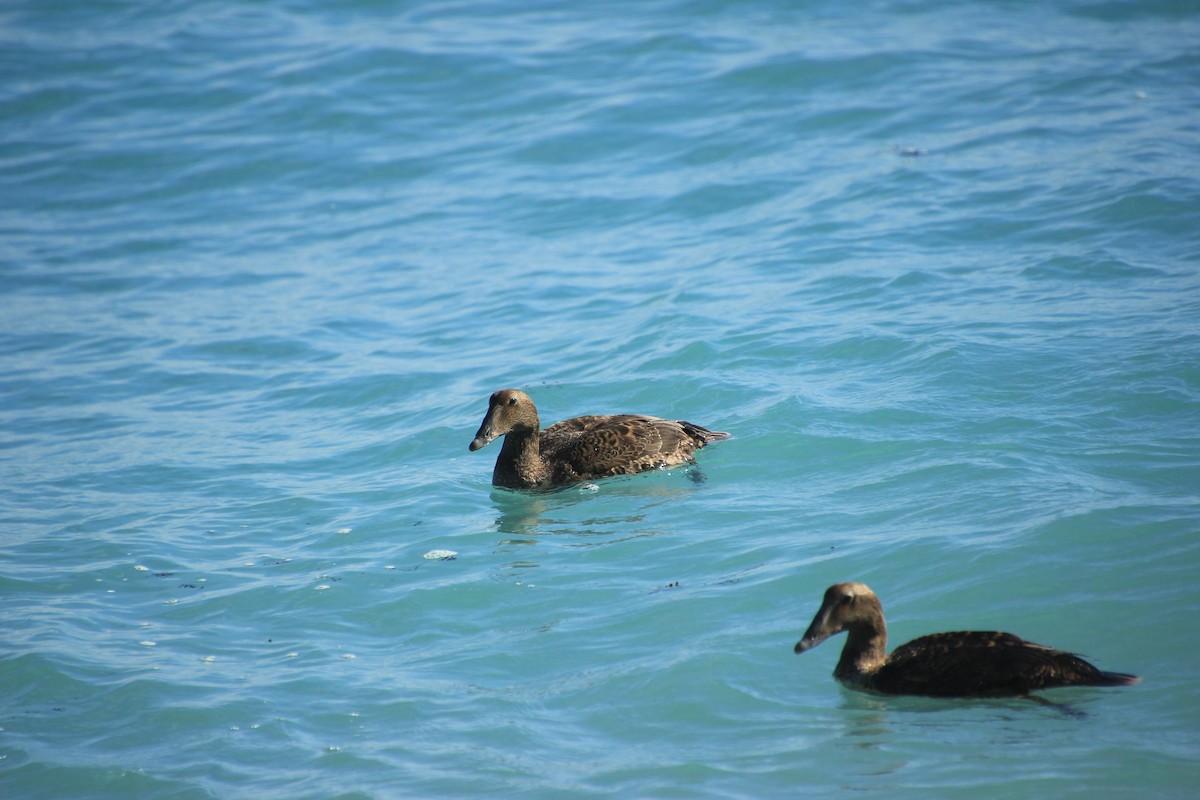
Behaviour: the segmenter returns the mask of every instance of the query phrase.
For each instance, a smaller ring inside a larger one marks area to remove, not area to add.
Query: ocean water
[[[13,2],[0,9],[0,790],[6,798],[779,797],[1194,797],[1200,773],[1200,10],[1196,2],[661,2],[61,2]],[[1052,691],[1052,703],[884,698],[846,691],[831,678],[841,639],[798,657],[791,652],[831,582],[867,581],[883,599],[893,644],[942,629],[1005,629],[1144,677],[1138,687]],[[698,465],[529,495],[490,487],[497,446],[467,452],[493,389],[528,390],[546,423],[578,414],[632,411],[685,419],[734,434],[700,453]]]

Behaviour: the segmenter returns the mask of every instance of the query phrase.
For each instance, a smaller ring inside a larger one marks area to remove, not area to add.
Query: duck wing
[[[684,423],[644,415],[624,414],[620,415],[597,415],[572,418],[552,425],[541,432],[540,444],[542,456],[556,473],[567,479],[586,479],[633,473],[691,461],[691,454],[706,441],[689,433],[689,429],[706,430]]]
[[[1103,672],[1074,654],[1024,640],[1012,634],[1001,632],[959,631],[921,637],[897,648],[873,677],[871,689],[891,694],[916,694],[930,696],[1019,696],[1035,690],[1070,685],[1111,685],[1128,681],[1118,679],[1133,677]]]

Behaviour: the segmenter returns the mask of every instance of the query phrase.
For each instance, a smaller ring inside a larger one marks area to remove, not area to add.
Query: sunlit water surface
[[[0,10],[0,616],[0,796],[19,797],[1193,797],[1200,779],[1200,501],[1200,10],[1195,3],[992,2],[752,3],[240,3],[20,3]],[[1050,704],[879,698],[845,691],[830,677],[841,639],[798,657],[791,652],[829,583],[865,580],[882,596],[894,644],[937,630],[1002,628],[1144,677],[1140,687],[1055,691]],[[490,488],[498,446],[467,452],[492,390],[526,388],[547,423],[576,414],[633,411],[691,420],[735,435],[701,452],[698,466],[527,495]]]

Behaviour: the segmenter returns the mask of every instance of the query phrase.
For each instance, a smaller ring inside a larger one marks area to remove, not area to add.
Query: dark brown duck
[[[799,654],[815,647],[827,638],[844,631],[849,635],[833,675],[847,687],[883,693],[945,697],[987,697],[1022,696],[1036,690],[1067,686],[1110,686],[1134,684],[1141,680],[1133,675],[1102,671],[1074,654],[1024,640],[1010,633],[974,631],[949,632],[919,637],[886,654],[887,636],[881,602],[871,589],[862,583],[841,583],[830,587],[811,625],[793,650]]]
[[[503,435],[504,441],[493,471],[493,485],[523,489],[548,488],[577,481],[634,473],[691,462],[694,451],[713,441],[730,438],[728,434],[685,422],[633,414],[580,416],[562,421],[541,430],[537,409],[527,394],[513,388],[492,393],[487,412],[469,449],[475,452]]]

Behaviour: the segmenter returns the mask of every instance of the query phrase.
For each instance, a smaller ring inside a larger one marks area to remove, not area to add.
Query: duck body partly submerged
[[[822,606],[794,650],[803,653],[843,630],[849,634],[833,676],[851,688],[895,695],[919,695],[935,697],[988,697],[1023,696],[1037,690],[1068,686],[1110,686],[1135,684],[1140,680],[1134,675],[1102,671],[1078,656],[1068,652],[1027,641],[1010,633],[977,631],[948,632],[919,637],[886,654],[887,634],[881,605],[875,593],[862,583],[841,583],[827,589]]]
[[[580,481],[633,473],[692,462],[694,451],[710,442],[730,438],[728,434],[686,422],[635,414],[581,416],[559,422],[542,430],[535,405],[528,395],[514,388],[492,393],[487,413],[470,447],[473,452],[503,436],[504,441],[493,471],[493,485],[522,489],[544,489]]]

